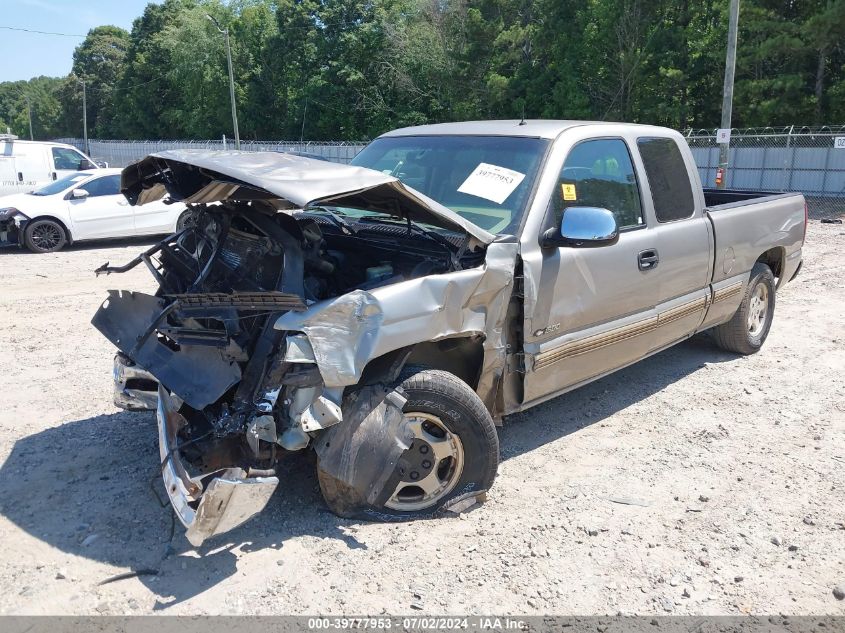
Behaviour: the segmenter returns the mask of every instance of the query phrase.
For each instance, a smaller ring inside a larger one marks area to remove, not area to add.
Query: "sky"
[[[144,8],[151,0],[0,0],[0,26],[70,34],[78,34],[83,37],[72,37],[41,34],[0,29],[0,81],[10,81],[30,78],[41,75],[54,76],[65,76],[71,71],[73,49],[82,42],[89,29],[102,25],[115,25],[130,31],[134,19],[142,14]]]

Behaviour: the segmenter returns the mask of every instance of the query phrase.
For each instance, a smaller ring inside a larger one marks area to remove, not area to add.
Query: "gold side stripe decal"
[[[655,329],[657,325],[657,317],[653,317],[644,322],[643,321],[618,328],[602,334],[571,342],[537,356],[535,362],[535,368],[539,369],[564,359],[593,351],[646,333]]]
[[[658,315],[658,326],[670,322],[675,321],[700,311],[706,307],[707,299],[703,296],[702,298],[686,304],[668,310]]]
[[[728,299],[739,293],[742,288],[743,282],[740,281],[715,291],[713,299],[714,303],[723,301]]]
[[[564,359],[588,353],[654,331],[660,327],[700,312],[708,307],[709,301],[709,295],[681,305],[644,320],[614,329],[610,331],[567,343],[561,346],[539,354],[535,358],[534,369],[539,370]]]

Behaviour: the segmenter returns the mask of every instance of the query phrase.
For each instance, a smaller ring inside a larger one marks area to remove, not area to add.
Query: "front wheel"
[[[58,222],[47,219],[35,220],[27,223],[24,232],[24,243],[29,250],[35,253],[49,253],[59,251],[67,243],[67,236],[63,227]]]
[[[323,496],[332,511],[342,516],[375,520],[400,520],[432,516],[461,500],[480,495],[492,486],[498,466],[499,449],[498,438],[492,418],[478,395],[465,383],[451,373],[437,370],[418,370],[403,377],[399,386],[407,399],[403,412],[414,439],[395,465],[392,481],[396,482],[390,495],[380,507],[368,506],[350,507],[347,491],[335,480],[318,469],[318,478]]]
[[[731,320],[714,328],[713,332],[716,343],[725,350],[745,355],[753,354],[760,350],[768,335],[773,319],[775,304],[775,279],[770,267],[759,262],[754,265],[742,302]]]

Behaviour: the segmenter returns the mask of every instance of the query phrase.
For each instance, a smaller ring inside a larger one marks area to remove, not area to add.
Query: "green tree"
[[[117,26],[101,26],[90,30],[82,44],[75,49],[72,73],[64,82],[61,91],[63,125],[70,130],[77,126],[82,117],[82,93],[80,80],[84,80],[86,85],[87,118],[90,137],[107,138],[114,133],[112,121],[114,113],[113,98],[113,91],[123,72],[123,66],[129,44],[129,33]]]
[[[67,135],[71,132],[62,123],[59,95],[62,79],[41,76],[26,81],[4,82],[0,83],[0,132],[5,133],[8,127],[13,134],[23,138],[29,138],[29,109],[31,106],[33,137],[38,141]]]
[[[115,131],[124,138],[155,138],[180,136],[184,130],[168,128],[166,122],[166,114],[171,113],[179,104],[180,86],[173,86],[168,79],[168,73],[172,66],[169,46],[163,46],[163,39],[157,36],[177,20],[181,12],[195,7],[197,3],[193,0],[166,0],[160,4],[149,3],[141,16],[134,21],[125,62],[125,69],[115,89],[113,118]]]

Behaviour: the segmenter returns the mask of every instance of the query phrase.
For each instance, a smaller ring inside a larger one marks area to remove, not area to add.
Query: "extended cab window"
[[[80,187],[89,192],[90,197],[110,195],[117,195],[120,191],[120,175],[116,174],[95,179],[86,183]]]
[[[660,222],[669,222],[691,217],[694,211],[694,200],[688,171],[677,143],[671,138],[650,138],[638,138],[638,145],[651,191],[657,219]]]
[[[552,201],[558,226],[566,208],[573,206],[599,207],[610,210],[614,215],[620,228],[628,228],[644,225],[637,179],[627,146],[622,139],[598,139],[581,142],[573,148],[565,161]]]
[[[67,148],[53,147],[52,152],[55,169],[60,170],[78,170],[80,166],[81,161],[84,157],[76,151]]]

